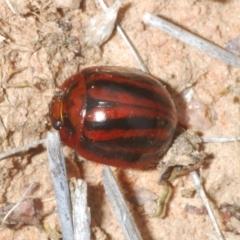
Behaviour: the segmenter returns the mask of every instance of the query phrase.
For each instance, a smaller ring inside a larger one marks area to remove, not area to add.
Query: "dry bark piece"
[[[206,153],[203,153],[205,152],[199,150],[200,146],[199,146],[202,141],[200,137],[193,131],[188,130],[180,135],[173,143],[171,147],[160,162],[158,166],[159,171],[160,170],[162,176],[166,172],[168,168],[173,167],[179,166],[184,167],[188,167],[195,164],[200,161],[203,161],[206,157]]]
[[[192,131],[188,130],[180,135],[173,143],[171,147],[159,163],[158,168],[161,174],[160,181],[159,179],[159,184],[165,185],[164,186],[162,194],[159,198],[157,203],[158,205],[156,213],[156,216],[161,217],[165,217],[166,209],[168,203],[173,193],[173,189],[172,182],[178,177],[184,175],[201,167],[202,164],[207,155],[204,152],[199,150],[201,141],[200,137],[196,133]]]

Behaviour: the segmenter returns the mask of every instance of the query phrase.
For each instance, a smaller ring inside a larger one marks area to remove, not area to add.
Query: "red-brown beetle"
[[[164,87],[158,80],[147,74],[135,69],[120,67],[91,67],[85,69],[66,80],[61,87],[61,91],[56,93],[50,107],[50,113],[53,126],[55,129],[59,130],[62,142],[66,145],[77,150],[80,155],[86,159],[108,165],[120,167],[141,167],[146,166],[153,162],[157,162],[170,145],[177,123],[176,110],[173,102],[169,94]]]

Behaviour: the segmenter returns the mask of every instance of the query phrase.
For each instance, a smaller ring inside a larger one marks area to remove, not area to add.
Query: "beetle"
[[[66,80],[60,88],[60,91],[56,92],[50,105],[50,116],[53,127],[59,131],[62,142],[66,145],[76,150],[83,157],[89,160],[108,165],[119,167],[142,168],[158,162],[160,158],[168,148],[172,140],[175,130],[177,122],[177,116],[174,104],[170,95],[162,84],[155,78],[139,70],[125,67],[102,67],[90,67],[85,69]]]

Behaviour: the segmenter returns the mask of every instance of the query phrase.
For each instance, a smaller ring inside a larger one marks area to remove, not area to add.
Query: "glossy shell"
[[[115,67],[91,67],[85,69],[66,80],[61,87],[61,91],[57,92],[53,98],[50,108],[50,114],[53,126],[55,129],[59,130],[62,142],[69,147],[76,149],[79,154],[86,159],[108,165],[120,167],[142,167],[158,161],[170,145],[176,126],[177,120],[175,107],[169,94],[161,83],[156,79],[138,70],[129,68]]]

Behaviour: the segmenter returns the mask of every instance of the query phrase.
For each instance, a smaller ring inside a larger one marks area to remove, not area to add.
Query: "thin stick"
[[[231,142],[240,141],[240,137],[212,137],[202,136],[201,138],[204,143],[224,143]]]
[[[141,70],[144,72],[149,73],[148,69],[147,68],[137,51],[135,47],[127,36],[124,32],[122,28],[118,25],[117,25],[116,29],[119,34],[123,40],[130,50],[132,54],[137,61],[140,66]]]
[[[124,199],[115,179],[109,167],[104,165],[103,168],[102,175],[102,179],[105,191],[116,215],[123,231],[126,239],[129,240],[140,240],[142,239],[135,225]]]
[[[157,17],[151,14],[146,12],[143,16],[142,21],[143,19],[143,22],[167,33],[175,38],[192,46],[210,55],[211,56],[216,58],[234,67],[240,68],[240,58],[234,54],[207,41],[171,23],[159,17]]]
[[[63,240],[74,239],[73,226],[72,222],[71,211],[69,191],[65,164],[64,157],[62,150],[59,134],[58,132],[48,132],[46,140],[46,144],[47,148],[49,164],[50,166],[53,183],[56,196],[57,206],[58,204],[58,210],[60,217],[61,225]]]
[[[87,204],[87,186],[86,182],[80,179],[78,179],[72,178],[69,183],[70,189],[72,206],[74,231],[74,240],[90,240],[91,238],[91,234],[90,225],[91,219],[90,210]]]
[[[137,50],[134,46],[130,39],[128,37],[120,26],[119,23],[116,27],[116,29],[118,33],[124,42],[130,50],[132,54],[137,61],[141,68],[141,70],[147,73],[149,73],[149,72],[143,61],[140,56]],[[98,0],[99,3],[103,10],[106,10],[107,8],[107,7],[103,0]]]
[[[14,14],[18,14],[17,13],[13,6],[12,7],[12,3],[8,0],[5,0],[6,3],[10,9]]]
[[[203,188],[202,187],[201,182],[196,171],[192,171],[194,172],[190,172],[191,175],[195,184],[196,189],[198,193],[202,199],[203,202],[208,212],[210,218],[217,233],[220,240],[225,240],[225,238],[220,229],[217,222],[212,210],[211,206],[210,205],[207,197]]]
[[[45,139],[39,139],[41,140],[37,140],[29,144],[19,147],[12,149],[9,150],[0,154],[0,159],[3,159],[7,157],[15,154],[22,151],[27,151],[28,149],[44,143],[47,140]]]

